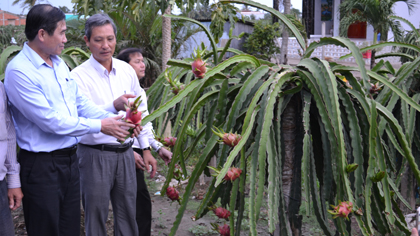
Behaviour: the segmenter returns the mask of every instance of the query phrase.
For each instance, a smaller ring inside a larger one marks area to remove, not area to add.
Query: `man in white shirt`
[[[86,235],[106,235],[106,229],[105,224],[107,219],[110,199],[113,207],[114,217],[114,235],[137,236],[138,232],[135,216],[136,192],[136,182],[135,161],[133,151],[131,147],[133,140],[129,139],[122,145],[113,137],[101,133],[97,134],[87,134],[82,137],[77,152],[80,157],[79,168],[83,206],[85,210],[85,223]],[[145,111],[142,116],[148,115],[147,108],[146,94],[139,84],[136,74],[130,65],[112,57],[115,50],[116,40],[116,26],[107,14],[96,14],[86,19],[84,40],[92,53],[91,58],[73,70],[71,74],[76,81],[81,91],[97,105],[108,111],[113,111],[112,101],[123,94],[133,94],[141,97],[142,102],[139,107],[138,111]],[[140,148],[145,149],[142,156],[146,159],[152,157],[150,151],[148,138],[144,129],[139,136],[139,142]]]
[[[14,227],[10,210],[15,210],[20,206],[23,195],[21,189],[21,185],[19,175],[20,166],[16,158],[16,138],[15,131],[10,113],[8,107],[6,94],[3,83],[0,81],[0,227],[1,231],[0,235],[7,236],[14,236]]]
[[[150,196],[144,178],[144,168],[148,168],[152,164],[152,170],[150,172],[150,177],[153,178],[156,172],[156,162],[154,159],[149,162],[147,159],[144,164],[141,160],[142,152],[137,146],[136,141],[133,146],[136,163],[137,190],[136,211],[136,219],[139,231],[139,236],[150,236],[152,219],[152,205]],[[145,66],[141,48],[128,48],[120,51],[117,58],[126,62],[134,69],[139,80],[145,76]],[[155,139],[153,133],[151,132],[153,128],[151,122],[149,122],[143,127],[148,137],[150,145],[167,164],[171,161],[172,154],[173,153],[162,147],[163,145]]]

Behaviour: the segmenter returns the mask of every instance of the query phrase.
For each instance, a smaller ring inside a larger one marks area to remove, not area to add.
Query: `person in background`
[[[2,232],[0,235],[5,236],[14,236],[14,227],[10,210],[15,210],[20,206],[23,195],[20,187],[21,187],[19,175],[20,166],[16,158],[16,137],[12,119],[7,104],[7,98],[3,83],[0,80],[0,228]]]
[[[150,236],[152,219],[152,205],[151,200],[144,177],[144,170],[149,168],[149,165],[152,165],[152,170],[148,170],[150,173],[150,177],[153,178],[157,170],[156,160],[142,160],[142,150],[139,148],[133,148],[135,152],[136,164],[137,193],[136,204],[136,219],[139,231],[139,236]],[[128,63],[128,64],[132,66],[136,73],[138,80],[142,79],[145,75],[145,67],[142,50],[138,48],[128,48],[120,51],[117,58]],[[144,126],[150,145],[159,155],[165,162],[165,165],[169,163],[172,157],[172,153],[164,148],[162,144],[154,139],[152,123],[150,122]],[[133,146],[138,147],[136,141]]]
[[[59,57],[67,40],[65,35],[66,29],[65,15],[59,8],[46,4],[38,4],[31,8],[26,18],[25,34],[28,40],[19,54],[14,57],[7,66],[5,74],[5,88],[9,99],[9,103],[15,126],[17,140],[20,150],[18,159],[21,167],[20,176],[24,196],[23,201],[24,216],[28,236],[74,236],[80,234],[80,189],[79,162],[76,150],[80,137],[85,134],[95,134],[100,132],[111,135],[120,140],[124,140],[129,133],[126,128],[136,126],[120,121],[121,117],[101,109],[88,99],[80,92],[76,83],[71,77],[67,66],[63,60]],[[124,110],[124,105],[132,95],[125,95],[116,99],[113,105],[116,110]],[[141,128],[135,128],[135,135],[139,134]]]
[[[114,215],[114,235],[137,236],[138,232],[135,209],[137,188],[136,181],[136,167],[134,154],[131,146],[134,140],[129,140],[121,146],[112,136],[101,134],[90,134],[82,137],[78,152],[81,157],[79,168],[81,175],[81,187],[83,204],[85,211],[85,223],[86,235],[106,235],[106,229],[105,224],[108,218],[109,200],[112,204]],[[148,116],[147,107],[147,98],[145,92],[140,86],[135,72],[131,66],[124,62],[112,57],[114,53],[116,44],[116,27],[112,19],[107,14],[95,14],[87,19],[85,26],[85,34],[84,39],[92,54],[88,60],[70,72],[77,82],[82,92],[96,104],[103,107],[111,107],[112,100],[122,94],[131,94],[135,97],[140,95],[142,101],[137,110],[143,112],[142,117]],[[154,159],[150,151],[148,133],[149,128],[145,126],[138,137],[139,146],[143,151],[143,158],[146,163],[150,163]]]

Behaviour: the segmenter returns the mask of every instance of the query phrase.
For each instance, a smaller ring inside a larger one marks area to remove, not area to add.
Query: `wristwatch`
[[[150,151],[151,150],[150,146],[146,148],[141,149],[144,151],[145,150],[149,150]]]

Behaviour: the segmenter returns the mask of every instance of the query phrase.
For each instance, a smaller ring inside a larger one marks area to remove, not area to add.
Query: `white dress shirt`
[[[20,166],[16,158],[16,139],[15,130],[9,110],[8,110],[6,93],[2,82],[0,82],[0,181],[3,181],[7,175],[7,182],[8,188],[17,188],[21,187],[20,182],[19,174]]]
[[[90,59],[74,69],[71,73],[72,78],[76,81],[82,93],[84,94],[96,104],[100,107],[111,112],[116,112],[115,108],[113,104],[114,100],[124,94],[133,94],[141,97],[142,102],[138,108],[139,111],[144,111],[142,114],[142,119],[149,114],[147,108],[147,99],[145,91],[140,86],[135,71],[130,65],[123,61],[113,58],[112,59],[112,68],[110,72],[104,67],[91,55]],[[96,134],[87,134],[82,137],[80,143],[88,145],[107,144],[119,144],[116,138],[102,133]],[[140,148],[145,148],[150,146],[148,136],[152,133],[151,128],[151,124],[144,126],[138,138]],[[125,111],[120,111],[120,114],[125,114]],[[129,137],[126,142],[132,139]]]

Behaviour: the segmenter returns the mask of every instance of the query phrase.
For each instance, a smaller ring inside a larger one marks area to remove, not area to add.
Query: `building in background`
[[[13,25],[17,26],[22,25],[26,25],[26,16],[12,13],[2,10],[0,10],[0,26]]]
[[[326,36],[339,36],[339,24],[340,20],[339,11],[339,4],[345,0],[302,0],[302,9],[304,21],[308,37],[313,38],[320,38],[322,35],[322,23],[325,22],[325,30]],[[359,22],[351,25],[348,31],[348,38],[370,41],[372,41],[374,36],[373,27],[364,22]],[[395,15],[408,19],[414,26],[419,27],[420,21],[420,15],[413,12],[409,16],[407,6],[405,3],[401,2],[395,4],[394,9]],[[392,41],[392,32],[389,31],[388,39]],[[411,29],[402,22],[402,26],[407,30]],[[420,3],[416,6],[418,11],[420,7]]]

